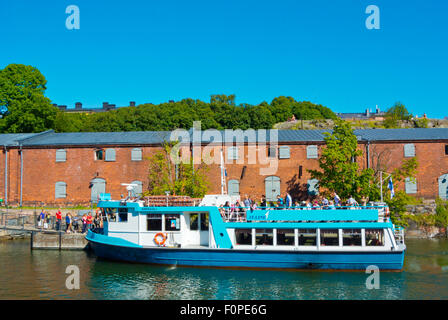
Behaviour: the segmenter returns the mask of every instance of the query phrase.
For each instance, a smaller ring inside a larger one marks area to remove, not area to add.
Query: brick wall
[[[22,200],[24,205],[32,205],[36,202],[43,202],[47,205],[54,204],[88,204],[91,196],[90,181],[96,177],[106,179],[106,191],[115,199],[126,193],[126,189],[120,184],[138,180],[143,182],[143,190],[147,189],[148,157],[162,149],[156,146],[138,146],[143,152],[143,161],[131,161],[131,150],[137,146],[107,146],[115,149],[116,161],[95,160],[95,146],[75,147],[33,148],[23,148],[23,191]],[[294,197],[307,198],[306,184],[310,176],[307,169],[318,169],[318,159],[307,159],[306,149],[309,144],[288,144],[291,156],[287,159],[278,159],[278,170],[266,175],[261,174],[260,170],[269,166],[249,163],[247,146],[239,146],[239,159],[229,163],[227,151],[224,156],[227,173],[227,181],[234,179],[240,182],[240,193],[243,198],[246,193],[257,200],[265,193],[265,179],[269,176],[276,176],[280,178],[280,189],[283,196],[288,189]],[[417,197],[432,199],[438,197],[438,178],[442,175],[448,173],[448,157],[445,153],[445,142],[414,142],[416,154],[419,164],[417,179]],[[401,165],[404,159],[404,145],[409,142],[391,142],[389,143],[371,143],[369,148],[370,152],[370,166],[375,167],[381,165],[384,171],[389,172]],[[20,156],[18,148],[10,148],[8,152],[8,199],[10,204],[18,204],[20,200]],[[216,147],[212,153],[218,163],[210,164],[208,173],[210,185],[209,194],[221,193],[219,154],[221,147]],[[63,199],[55,199],[55,184],[58,180],[67,183],[67,197]],[[4,199],[5,195],[4,180],[4,151],[0,159],[0,196]],[[367,167],[366,145],[361,143],[360,148],[365,154],[357,160],[362,168]],[[66,149],[66,162],[56,162],[56,153],[58,149]],[[185,156],[189,155],[189,147],[184,147],[181,152]],[[299,178],[299,166],[302,166],[302,176]],[[397,189],[404,189],[403,183]],[[319,144],[319,153],[323,145]],[[260,152],[259,146],[256,152]]]

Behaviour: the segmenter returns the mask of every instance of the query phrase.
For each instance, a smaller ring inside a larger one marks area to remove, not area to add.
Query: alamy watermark
[[[192,132],[184,129],[177,129],[171,132],[170,141],[179,143],[171,150],[171,159],[174,164],[187,163],[199,164],[204,163],[208,165],[213,164],[249,164],[260,165],[260,175],[272,175],[276,173],[278,168],[278,156],[268,156],[268,148],[277,149],[278,143],[278,129],[272,129],[268,130],[264,129],[257,130],[253,129],[242,130],[240,129],[234,130],[228,129],[220,131],[215,129],[208,129],[202,132],[200,120],[193,123]]]
[[[67,29],[70,30],[79,30],[80,28],[80,11],[78,6],[74,5],[70,5],[66,7],[66,14],[70,14],[66,19],[65,24]]]
[[[80,289],[80,271],[78,266],[74,265],[70,265],[66,267],[65,273],[70,275],[66,278],[65,285],[68,290],[79,289]]]
[[[374,5],[368,5],[365,11],[366,14],[370,14],[366,19],[365,24],[366,28],[370,30],[375,29],[380,29],[380,10],[378,6]]]
[[[380,287],[380,272],[379,268],[375,265],[369,265],[366,269],[366,274],[370,274],[367,278],[365,284],[367,289],[371,290],[372,289],[379,289]]]

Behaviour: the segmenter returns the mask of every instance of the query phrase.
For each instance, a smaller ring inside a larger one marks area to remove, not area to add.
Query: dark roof
[[[41,133],[29,134],[0,134],[0,145],[15,146],[19,145],[28,146],[88,145],[97,145],[101,146],[112,145],[148,145],[159,144],[170,140],[171,131],[149,131],[127,132],[89,132],[67,133],[56,133],[51,130]],[[353,131],[360,141],[401,141],[448,140],[448,128],[418,128],[414,129],[359,129]],[[278,142],[282,143],[293,142],[324,142],[325,132],[331,132],[331,130],[277,130]],[[252,141],[252,136],[247,131],[239,130],[219,131],[217,130],[213,132],[219,137],[218,142],[221,142],[221,135],[228,142],[234,141],[239,142],[247,142],[249,138]],[[255,130],[255,134],[258,142],[269,142],[275,131],[263,130]],[[203,137],[201,142],[206,143],[212,141],[217,141],[212,138]],[[192,139],[192,130],[187,131],[182,131]]]

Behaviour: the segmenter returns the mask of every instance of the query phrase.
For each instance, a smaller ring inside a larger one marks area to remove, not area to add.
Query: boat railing
[[[350,210],[373,209],[378,209],[378,222],[386,222],[388,218],[385,208],[385,206],[374,206],[370,205],[364,206],[355,205],[351,206],[332,206],[327,206],[312,207],[304,206],[294,206],[286,207],[288,206],[278,207],[258,207],[236,206],[225,207],[220,205],[219,210],[224,222],[247,222],[247,212],[253,212],[259,210],[299,210],[297,211],[303,210],[310,211],[317,210],[321,211],[330,210]]]

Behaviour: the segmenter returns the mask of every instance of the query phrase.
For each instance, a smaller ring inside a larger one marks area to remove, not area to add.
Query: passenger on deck
[[[266,209],[267,207],[266,199],[265,195],[262,195],[262,198],[260,204],[260,208],[262,209]]]
[[[283,209],[284,207],[284,202],[283,198],[279,195],[278,194],[277,201],[277,208],[279,209]]]
[[[340,206],[341,199],[340,198],[336,193],[337,192],[333,192],[333,198],[335,206]]]

